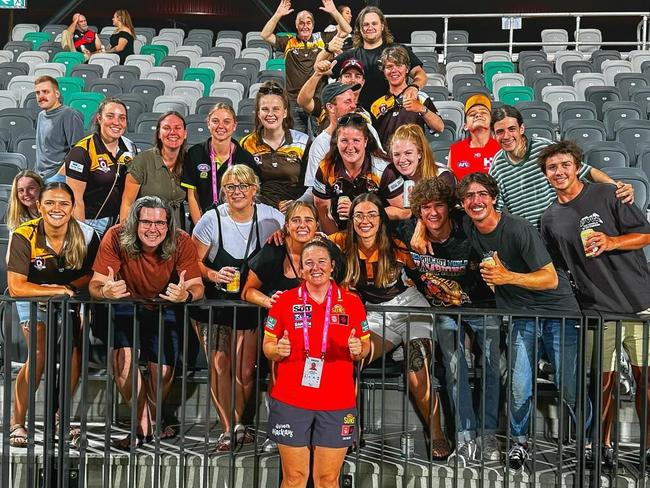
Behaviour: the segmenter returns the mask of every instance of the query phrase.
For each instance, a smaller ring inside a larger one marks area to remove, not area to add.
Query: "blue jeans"
[[[465,354],[464,340],[466,328],[472,329],[485,359],[485,385],[481,397],[485,403],[484,433],[493,433],[498,427],[500,381],[500,370],[499,366],[500,356],[500,318],[496,316],[487,316],[485,327],[483,327],[483,316],[467,316],[461,318],[461,325],[459,333],[456,320],[450,316],[444,315],[438,315],[436,324],[437,332],[437,339],[445,361],[446,381],[449,396],[452,400],[452,409],[458,405],[455,422],[459,442],[473,439],[476,435],[477,423],[468,376],[468,370]]]
[[[98,219],[88,219],[84,222],[94,228],[101,238],[102,237],[112,222],[110,217],[105,217]]]
[[[542,345],[551,363],[555,367],[554,382],[556,387],[560,388],[560,377],[565,402],[569,408],[572,417],[575,422],[575,410],[577,391],[577,374],[578,336],[577,321],[569,319],[565,320],[563,350],[561,350],[561,319],[539,319],[537,332],[535,328],[535,319],[513,319],[511,337],[512,357],[510,423],[512,437],[518,442],[523,443],[527,442],[531,410],[531,398],[533,394],[533,372],[537,365]],[[591,424],[591,402],[587,399],[587,426]],[[541,343],[537,350],[538,357],[534,357],[534,344],[540,338]]]
[[[55,173],[55,174],[48,178],[44,180],[44,184],[59,182],[66,182],[66,178],[65,174],[63,174]]]

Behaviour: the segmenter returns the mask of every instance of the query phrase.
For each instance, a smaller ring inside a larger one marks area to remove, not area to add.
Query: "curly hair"
[[[411,208],[413,215],[419,218],[421,215],[421,207],[431,202],[444,202],[450,210],[454,208],[456,201],[455,194],[446,182],[439,178],[431,178],[419,181],[414,187],[411,194]]]
[[[542,172],[546,174],[546,161],[550,158],[559,154],[568,154],[572,156],[576,165],[576,168],[580,169],[583,159],[584,153],[580,147],[573,141],[569,140],[564,140],[545,147],[540,153],[538,157],[538,165]]]

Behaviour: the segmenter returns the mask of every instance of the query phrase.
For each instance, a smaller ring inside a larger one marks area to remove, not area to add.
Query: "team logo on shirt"
[[[278,321],[274,318],[269,316],[267,319],[266,323],[266,327],[271,330],[273,330],[277,322]]]
[[[361,328],[362,332],[366,333],[367,332],[371,329],[369,329],[369,324],[367,320],[365,320],[360,323]]]
[[[332,313],[334,314],[338,314],[345,313],[345,311],[344,307],[340,304],[335,304],[332,308]]]
[[[108,166],[108,164],[105,158],[101,156],[99,156],[98,159],[98,164],[99,168],[102,172],[106,173],[110,171],[110,169]]]
[[[256,164],[261,165],[262,165],[262,161],[261,157],[257,156],[253,156],[253,158],[256,163]]]
[[[459,168],[469,168],[470,166],[469,162],[465,161],[459,161],[457,164]]]
[[[295,304],[292,309],[294,321],[294,328],[299,329],[303,328],[303,317],[307,323],[307,327],[311,327],[312,311],[312,305],[308,304],[304,306]]]
[[[349,322],[349,318],[347,314],[332,314],[330,317],[332,325],[333,324],[339,324],[337,325],[347,326]]]
[[[43,271],[45,268],[45,262],[43,258],[41,257],[36,257],[34,260],[34,268],[39,271]]]
[[[202,164],[197,165],[197,170],[201,172],[207,172],[211,170],[210,165],[204,163],[200,163]]]
[[[356,421],[356,417],[350,413],[348,413],[343,419],[344,426],[345,425],[354,425]]]
[[[584,217],[580,219],[579,228],[584,230],[585,229],[597,227],[603,223],[602,219],[598,213],[594,213]]]
[[[74,161],[70,161],[68,165],[68,169],[78,172],[83,172],[84,167],[83,165],[79,163]]]

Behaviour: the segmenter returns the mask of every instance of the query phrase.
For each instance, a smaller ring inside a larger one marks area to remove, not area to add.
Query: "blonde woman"
[[[134,41],[136,34],[130,14],[127,10],[121,9],[115,12],[112,19],[112,22],[116,29],[110,37],[110,46],[105,52],[118,54],[120,58],[120,64],[124,64],[126,57],[134,53]]]
[[[22,170],[16,176],[13,181],[6,217],[6,222],[11,232],[21,224],[25,222],[39,217],[38,208],[38,200],[44,184],[40,175],[34,171],[28,170]]]

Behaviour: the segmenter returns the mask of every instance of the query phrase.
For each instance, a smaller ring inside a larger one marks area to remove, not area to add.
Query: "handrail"
[[[637,41],[608,41],[604,40],[600,43],[580,42],[577,37],[574,41],[560,42],[533,42],[514,42],[514,28],[511,22],[509,29],[503,29],[508,31],[508,42],[482,43],[458,43],[453,46],[468,47],[495,47],[508,46],[509,54],[513,55],[513,47],[539,46],[546,45],[564,45],[571,46],[577,50],[580,45],[587,45],[604,44],[614,46],[635,46],[639,49],[649,49],[648,30],[648,22],[650,18],[650,11],[619,12],[561,12],[539,13],[487,13],[465,14],[384,14],[387,19],[439,19],[443,21],[443,42],[431,45],[431,47],[443,47],[443,57],[446,61],[448,49],[447,38],[449,28],[449,21],[457,19],[521,18],[522,19],[548,18],[552,17],[559,18],[575,18],[576,22],[575,32],[580,32],[581,18],[586,17],[641,17],[640,26],[641,33],[637,27]]]

